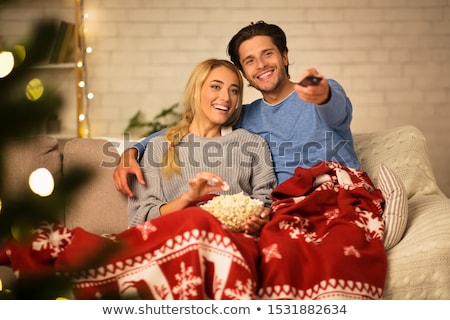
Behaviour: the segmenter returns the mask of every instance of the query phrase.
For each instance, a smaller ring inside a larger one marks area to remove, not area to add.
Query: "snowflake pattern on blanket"
[[[332,162],[323,162],[310,169],[297,168],[293,177],[282,183],[272,193],[273,218],[263,227],[259,240],[245,234],[230,232],[211,214],[195,206],[151,220],[117,234],[100,236],[79,228],[69,230],[58,224],[45,223],[35,231],[31,241],[23,243],[11,240],[0,248],[0,264],[12,266],[20,282],[32,277],[55,274],[69,277],[72,281],[74,297],[78,299],[337,299],[382,299],[387,266],[386,255],[382,241],[384,228],[381,216],[384,200],[381,193],[363,171],[351,169]]]
[[[382,208],[384,200],[380,190],[376,189],[365,172],[349,168],[333,162],[322,162],[311,169],[297,168],[293,177],[282,183],[272,191],[273,202],[272,206],[273,217],[264,227],[261,234],[260,243],[262,258],[259,268],[262,281],[258,296],[265,299],[382,299],[387,265],[386,255],[382,241],[384,232],[384,226],[382,218]]]
[[[141,224],[115,235],[102,236],[90,233],[81,228],[69,230],[58,224],[45,224],[36,230],[32,242],[26,245],[13,241],[0,249],[0,264],[10,263],[20,281],[32,275],[53,272],[72,278],[74,298],[79,299],[174,299],[178,300],[191,299],[254,299],[256,292],[256,263],[259,255],[255,238],[242,234],[235,234],[224,228],[219,221],[203,209],[191,207]]]

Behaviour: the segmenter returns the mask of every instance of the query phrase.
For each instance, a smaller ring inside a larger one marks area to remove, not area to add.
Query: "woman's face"
[[[204,82],[201,89],[201,112],[197,114],[203,118],[202,123],[208,122],[214,126],[221,126],[228,120],[236,108],[240,94],[239,82],[238,76],[231,70],[224,66],[220,66],[212,70]]]

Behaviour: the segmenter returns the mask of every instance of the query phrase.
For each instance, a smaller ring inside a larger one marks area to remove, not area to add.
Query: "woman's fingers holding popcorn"
[[[223,178],[215,174],[207,172],[202,172],[198,174],[197,174],[195,178],[190,180],[193,180],[194,183],[204,184],[210,187],[210,191],[222,190],[227,191],[229,190],[229,186],[223,179]]]
[[[193,178],[188,181],[190,188],[187,193],[190,199],[195,199],[199,197],[203,196],[214,191],[225,190],[225,191],[229,189],[228,184],[219,176],[211,173],[205,172],[201,172]]]
[[[270,208],[262,208],[262,210],[256,215],[255,215],[248,219],[245,228],[245,232],[249,234],[258,235],[259,235],[260,232],[265,223],[269,222],[270,216]]]
[[[271,209],[269,208],[263,207],[258,217],[266,222],[269,221]]]
[[[245,227],[245,232],[248,234],[254,235],[258,236],[260,234],[262,227],[265,223],[265,222],[267,222],[262,219],[254,217],[248,219],[246,224]]]

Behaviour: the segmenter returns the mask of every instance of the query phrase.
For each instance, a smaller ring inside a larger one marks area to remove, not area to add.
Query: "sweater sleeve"
[[[331,92],[331,96],[330,100],[326,103],[317,107],[318,111],[322,119],[332,128],[339,130],[341,129],[346,130],[350,124],[352,119],[352,105],[350,100],[347,96],[344,90],[341,85],[334,80],[330,79],[328,81],[330,88]]]
[[[276,177],[274,171],[272,158],[269,147],[266,141],[262,138],[260,138],[260,145],[259,152],[255,154],[252,169],[252,174],[251,183],[253,187],[251,197],[260,200],[264,203],[265,207],[269,207],[272,203],[271,194],[272,190],[276,187],[277,183]]]

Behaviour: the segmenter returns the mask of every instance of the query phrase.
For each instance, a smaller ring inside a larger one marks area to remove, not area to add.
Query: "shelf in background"
[[[37,69],[71,69],[75,68],[75,62],[71,62],[73,63],[61,63],[47,64],[43,64],[37,65],[32,68]]]
[[[71,139],[76,137],[77,135],[75,130],[66,130],[56,133],[44,133],[47,135],[53,137],[57,139]]]

